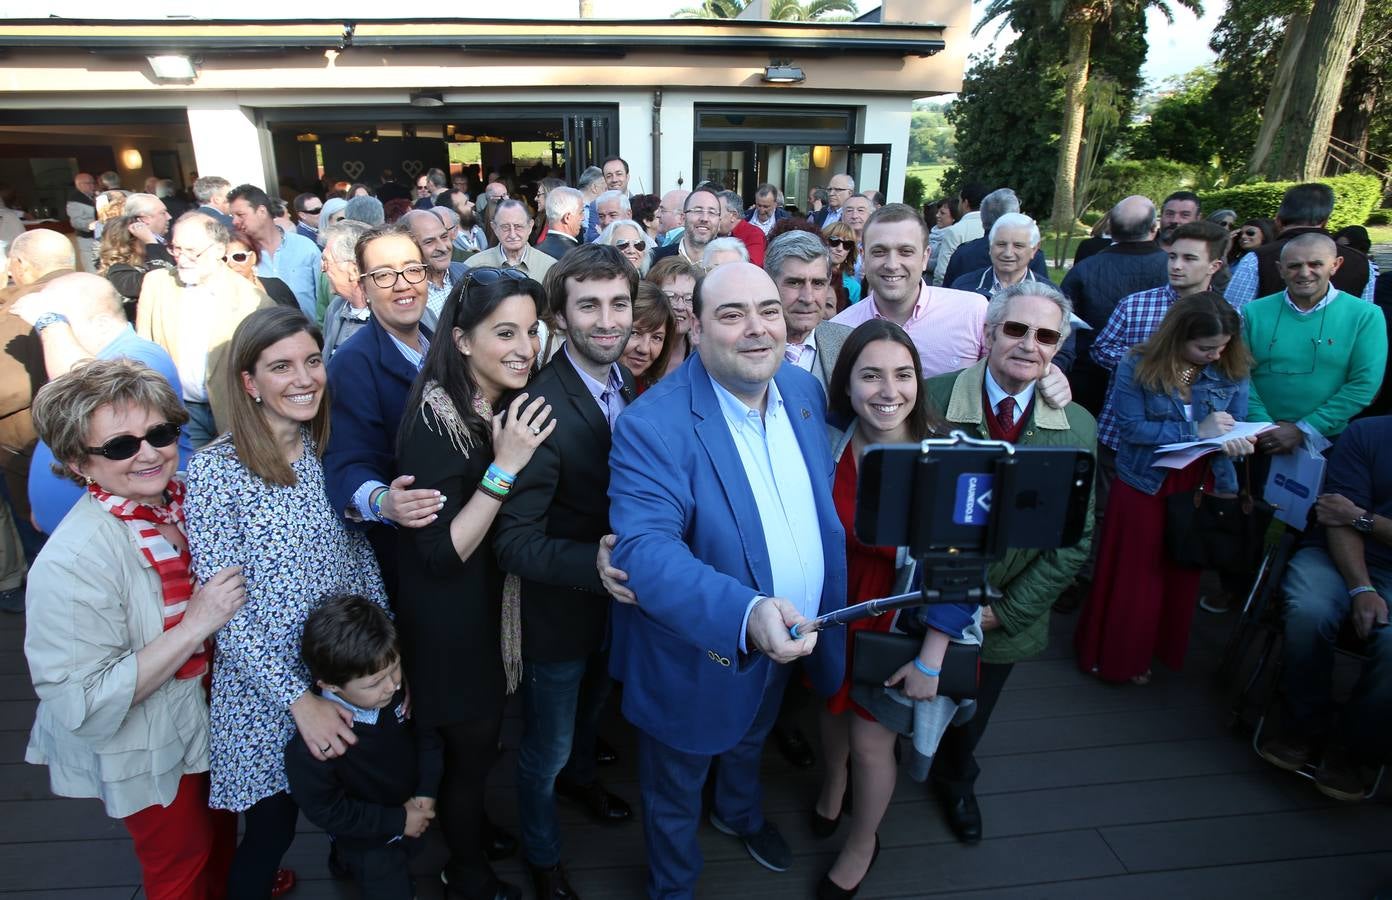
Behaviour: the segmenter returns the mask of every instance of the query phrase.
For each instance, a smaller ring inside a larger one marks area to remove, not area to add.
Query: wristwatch
[[[51,325],[58,323],[62,323],[67,324],[69,320],[62,314],[50,311],[41,314],[34,321],[33,328],[35,332],[41,334],[44,329]]]
[[[1365,513],[1353,521],[1352,526],[1358,531],[1365,534],[1369,534],[1373,531],[1374,521],[1374,514],[1370,513]]]

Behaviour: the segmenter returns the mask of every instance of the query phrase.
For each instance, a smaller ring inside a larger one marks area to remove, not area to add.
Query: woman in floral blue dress
[[[348,532],[330,507],[324,487],[320,456],[327,440],[329,406],[320,332],[295,309],[258,310],[241,323],[233,336],[228,394],[232,406],[231,431],[193,457],[188,472],[188,530],[195,574],[201,582],[228,565],[241,565],[246,582],[247,604],[217,633],[211,705],[211,807],[245,813],[244,831],[228,882],[228,900],[263,900],[288,888],[285,877],[276,878],[280,860],[293,839],[298,810],[288,792],[283,762],[285,745],[298,732],[318,759],[340,756],[355,740],[348,711],[317,696],[299,654],[302,626],[309,613],[331,593],[360,593],[386,606],[385,593],[372,551],[362,535]]]

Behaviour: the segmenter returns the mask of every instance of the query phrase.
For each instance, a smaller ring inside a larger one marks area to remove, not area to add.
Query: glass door
[[[743,198],[751,198],[755,184],[755,168],[756,156],[754,141],[741,142],[699,142],[694,145],[693,179],[692,188],[704,181],[713,181],[725,188],[736,192]]]
[[[853,177],[858,191],[878,190],[887,197],[891,144],[852,144],[849,149],[847,173]]]

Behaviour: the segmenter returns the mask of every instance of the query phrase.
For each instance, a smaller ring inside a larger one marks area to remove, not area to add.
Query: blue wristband
[[[1362,593],[1376,593],[1378,589],[1370,585],[1361,585],[1348,590],[1347,594],[1350,599]]]
[[[914,665],[920,673],[928,677],[937,677],[941,675],[941,670],[932,668],[924,665],[916,656],[913,661]]]

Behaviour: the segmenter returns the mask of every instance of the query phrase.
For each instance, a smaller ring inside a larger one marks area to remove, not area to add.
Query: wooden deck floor
[[[1051,648],[1043,657],[1016,667],[981,749],[983,772],[978,787],[987,835],[971,849],[954,842],[925,787],[903,778],[881,831],[883,852],[860,897],[1083,898],[1367,898],[1392,889],[1392,808],[1387,787],[1374,802],[1346,806],[1324,799],[1309,783],[1265,765],[1226,725],[1227,698],[1209,679],[1231,618],[1200,613],[1187,671],[1179,676],[1162,671],[1148,688],[1107,687],[1077,672],[1070,659],[1072,616],[1055,616]],[[60,900],[126,900],[141,897],[138,868],[121,825],[106,818],[96,802],[56,799],[48,793],[46,771],[21,762],[35,703],[22,656],[22,616],[0,616],[0,897]],[[754,864],[735,841],[705,827],[701,833],[706,863],[700,893],[704,898],[807,898],[839,845],[839,837],[817,843],[803,824],[819,776],[788,768],[772,748],[766,758],[767,813],[792,843],[797,856],[793,870],[777,876]],[[645,856],[639,824],[600,829],[565,806],[566,859],[574,885],[586,900],[642,897]],[[301,820],[302,831],[286,860],[302,879],[291,900],[355,897],[355,889],[329,879],[324,863],[328,839]],[[610,787],[637,803],[632,738],[617,721],[608,729],[623,758],[605,777]],[[492,807],[503,825],[515,826],[510,752],[494,774]],[[498,867],[501,876],[523,883],[521,865],[512,860]],[[421,878],[420,898],[439,897],[437,883]],[[505,742],[515,747],[517,722],[511,719]]]

